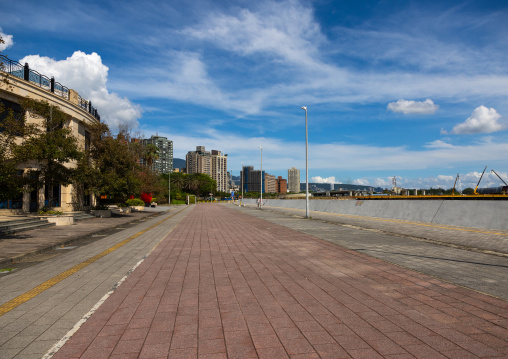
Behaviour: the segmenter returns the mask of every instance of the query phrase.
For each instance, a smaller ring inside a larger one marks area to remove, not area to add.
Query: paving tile
[[[197,205],[182,221],[56,355],[61,358],[83,354],[83,343],[91,344],[86,351],[94,353],[102,348],[112,348],[111,356],[190,358],[358,358],[457,357],[469,355],[500,357],[507,352],[495,349],[505,344],[508,322],[503,302],[388,263],[382,260],[335,245],[275,223],[248,215],[239,210],[220,205]],[[343,236],[373,235],[350,228],[343,228]],[[314,226],[315,222],[294,219],[291,223],[300,226]],[[232,234],[231,227],[242,228]]]

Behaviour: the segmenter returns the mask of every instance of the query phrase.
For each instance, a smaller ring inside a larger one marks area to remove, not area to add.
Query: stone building
[[[22,65],[0,54],[0,61],[4,64],[0,71],[0,100],[6,109],[11,109],[15,112],[23,111],[21,105],[22,101],[27,98],[46,102],[58,108],[70,117],[65,125],[71,130],[73,136],[77,139],[78,145],[83,150],[89,141],[90,135],[88,129],[91,125],[100,122],[100,116],[90,101],[83,98],[77,92],[62,85],[53,78],[49,78],[30,69],[28,64]],[[0,211],[15,212],[25,212],[36,211],[47,204],[48,191],[52,191],[56,210],[63,211],[70,211],[82,209],[94,205],[95,201],[92,195],[85,195],[84,190],[78,183],[65,186],[57,184],[52,188],[42,187],[30,192],[26,191],[17,198],[13,198],[0,202]],[[33,161],[23,164],[19,169],[26,175],[37,173],[40,168],[40,163]],[[25,117],[27,122],[42,125],[45,119],[26,110]],[[69,162],[66,166],[73,168],[77,167],[77,162]]]

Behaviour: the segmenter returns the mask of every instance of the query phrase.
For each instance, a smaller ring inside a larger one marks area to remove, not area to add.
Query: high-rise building
[[[215,150],[211,150],[211,172],[212,172],[211,176],[217,183],[217,190],[223,192],[227,192],[229,187],[228,185],[227,158],[227,154],[222,154],[221,151]]]
[[[241,180],[240,191],[242,183],[244,192],[260,192],[262,184],[262,193],[277,193],[277,182],[276,177],[264,171],[254,170],[253,166],[244,166],[241,175]],[[263,182],[261,185],[261,181]]]
[[[211,176],[211,155],[209,151],[206,151],[204,146],[197,146],[195,151],[189,151],[186,156],[186,170],[188,174],[197,173],[202,173],[207,174]]]
[[[276,180],[276,193],[287,193],[287,180],[282,178],[282,176],[278,176],[278,177]]]
[[[222,154],[222,152],[217,150],[207,151],[205,150],[205,146],[196,146],[196,151],[189,151],[186,156],[186,169],[188,174],[197,173],[201,173],[208,174],[211,178],[217,182],[217,190],[224,192],[228,191],[227,172],[227,154]]]
[[[154,159],[151,166],[151,171],[159,173],[171,173],[173,169],[173,142],[169,140],[165,137],[155,136],[151,136],[151,139],[144,139],[140,140],[140,143],[145,146],[151,144],[158,148],[157,158]],[[141,158],[140,161],[141,164],[147,164],[147,160],[145,158]]]
[[[300,191],[300,170],[294,167],[292,167],[292,168],[288,170],[288,186],[289,192],[295,193],[299,193]]]
[[[261,175],[264,182],[265,182],[265,171],[254,170],[254,166],[243,166],[243,172],[242,179],[245,192],[260,192],[261,188]],[[265,193],[266,183],[263,184],[262,192]]]

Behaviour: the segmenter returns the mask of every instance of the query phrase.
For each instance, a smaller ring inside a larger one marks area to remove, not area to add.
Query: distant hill
[[[186,160],[177,158],[174,158],[173,161],[173,168],[186,168]]]

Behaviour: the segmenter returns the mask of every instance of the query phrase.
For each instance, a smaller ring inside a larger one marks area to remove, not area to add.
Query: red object
[[[152,196],[153,195],[149,194],[143,192],[140,197],[143,202],[147,203],[151,203],[152,197]]]
[[[132,195],[128,198],[131,199],[135,199],[134,195]]]

